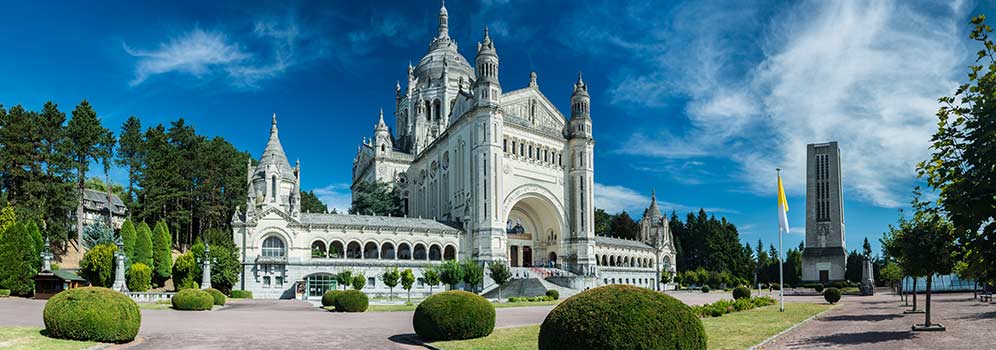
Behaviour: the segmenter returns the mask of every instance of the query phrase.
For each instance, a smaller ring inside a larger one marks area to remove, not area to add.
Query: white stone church
[[[535,72],[524,87],[505,93],[499,79],[499,58],[495,43],[485,29],[472,66],[459,51],[457,44],[448,34],[448,15],[445,6],[440,9],[437,35],[430,41],[428,53],[414,67],[408,66],[407,87],[397,84],[393,131],[381,115],[371,139],[364,138],[353,164],[353,182],[376,181],[391,183],[402,198],[405,217],[378,216],[377,212],[358,215],[301,213],[300,203],[301,163],[291,166],[279,142],[277,120],[274,114],[268,143],[258,165],[248,167],[249,194],[244,212],[240,209],[233,219],[235,243],[240,246],[244,269],[238,288],[252,291],[257,298],[317,298],[335,284],[332,274],[347,270],[367,276],[367,294],[387,294],[380,276],[387,268],[412,268],[418,278],[412,294],[428,294],[421,269],[450,259],[471,260],[483,264],[496,260],[508,261],[518,281],[570,293],[603,284],[623,283],[663,290],[659,271],[674,271],[675,251],[667,219],[660,214],[654,195],[641,221],[642,235],[639,241],[594,236],[594,146],[588,89],[580,74],[572,89],[570,118],[564,116],[540,90]],[[488,277],[478,290],[491,291],[496,287]]]

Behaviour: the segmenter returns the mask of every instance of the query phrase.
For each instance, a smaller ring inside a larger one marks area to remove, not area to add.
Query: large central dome
[[[429,46],[429,52],[417,63],[413,73],[419,82],[419,87],[423,88],[433,81],[439,80],[442,76],[443,71],[446,70],[447,76],[451,81],[457,81],[462,77],[464,81],[468,83],[472,81],[474,76],[474,70],[465,58],[458,51],[458,45],[448,34],[448,14],[444,4],[440,9],[438,33]]]

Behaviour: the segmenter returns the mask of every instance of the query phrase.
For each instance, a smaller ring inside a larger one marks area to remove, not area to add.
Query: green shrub
[[[55,338],[112,343],[123,343],[132,341],[138,333],[141,323],[141,315],[138,305],[126,295],[106,288],[96,287],[83,287],[63,291],[50,298],[46,303],[43,313],[43,318],[46,329],[47,336]]]
[[[708,285],[703,285],[701,288],[701,292],[705,293],[709,293],[710,291],[710,286]]]
[[[135,244],[133,252],[134,256],[132,260],[134,262],[140,262],[144,263],[151,268],[153,265],[152,251],[153,247],[152,238],[152,233],[150,227],[143,221],[136,230],[136,235]]]
[[[841,297],[841,293],[839,289],[831,287],[826,289],[823,294],[826,301],[831,304],[834,304],[839,301]]]
[[[547,290],[545,295],[553,299],[550,300],[558,300],[559,298],[559,291],[555,290]]]
[[[755,307],[753,301],[749,298],[740,298],[735,301],[733,306],[735,311],[743,311],[751,309]]]
[[[768,296],[761,296],[759,297],[754,297],[751,299],[753,303],[756,307],[761,307],[765,306],[772,305],[776,302],[774,299]]]
[[[354,289],[355,290],[362,290],[365,286],[366,282],[366,278],[363,273],[358,273],[352,277],[351,285]]]
[[[253,296],[251,291],[241,290],[232,290],[230,294],[230,297],[234,299],[253,299]]]
[[[93,286],[106,287],[112,286],[114,281],[115,255],[117,248],[114,244],[100,244],[87,251],[80,263],[80,276],[89,281]]]
[[[174,285],[177,290],[193,288],[198,288],[198,280],[201,276],[197,274],[199,270],[192,252],[188,252],[182,255],[178,256],[172,267],[172,277]]]
[[[347,290],[336,296],[335,301],[335,305],[336,311],[343,312],[364,312],[368,308],[369,300],[366,294],[358,290]]]
[[[847,286],[843,283],[845,282],[838,281],[836,282],[831,283],[831,287],[838,289],[843,289]]]
[[[771,283],[770,286],[771,289],[774,290],[780,290],[781,288],[781,286],[777,283]]]
[[[734,289],[732,293],[733,297],[735,300],[747,298],[750,298],[751,294],[751,290],[744,286],[739,286]]]
[[[11,290],[9,289],[0,289],[0,297],[9,297],[11,293]]]
[[[28,228],[23,223],[9,222],[5,233],[0,232],[4,237],[0,242],[0,286],[11,291],[15,295],[30,296],[34,290],[34,282],[32,278],[38,273],[40,256],[40,252],[33,237],[28,233]]]
[[[342,293],[342,291],[336,290],[329,290],[322,296],[322,305],[325,307],[333,307],[336,305],[335,302],[337,296]],[[233,293],[234,295],[234,290]]]
[[[128,290],[136,292],[144,292],[150,289],[151,281],[151,270],[145,263],[137,262],[132,264],[128,271],[127,282]]]
[[[187,310],[194,311],[211,310],[214,304],[214,299],[210,293],[196,289],[183,289],[176,293],[173,297],[171,301],[173,308],[179,310]]]
[[[209,288],[204,290],[209,293],[212,296],[213,300],[213,304],[221,306],[225,305],[226,301],[226,296],[220,291],[214,288]]]
[[[417,306],[413,319],[413,326],[416,333],[422,338],[430,340],[455,340],[485,337],[493,331],[495,323],[495,309],[486,299],[476,294],[463,291],[447,291],[430,296]]]
[[[817,292],[822,292],[824,291],[824,287],[823,284],[819,284],[819,283],[812,288]]]
[[[540,350],[567,349],[616,349],[631,348],[652,349],[706,349],[706,334],[702,323],[688,306],[676,299],[663,293],[628,285],[609,285],[588,290],[567,299],[552,310],[541,325],[538,344]]]
[[[172,268],[173,264],[172,259],[172,248],[171,235],[165,222],[161,221],[156,224],[151,237],[153,242],[152,250],[153,268],[153,276],[159,286],[171,277]]]

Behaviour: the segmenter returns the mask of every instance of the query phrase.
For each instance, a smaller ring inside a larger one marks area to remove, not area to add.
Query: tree
[[[476,291],[477,287],[482,283],[484,274],[483,267],[472,260],[467,259],[464,260],[462,265],[463,275],[462,279],[466,286],[470,288],[472,291]]]
[[[351,285],[353,280],[352,277],[352,272],[349,270],[345,270],[338,272],[335,276],[336,281],[338,285],[342,286],[344,290],[350,285]]]
[[[231,237],[223,232],[219,229],[212,229],[201,234],[203,242],[199,236],[190,250],[196,261],[196,276],[200,276],[202,271],[205,243],[210,247],[210,257],[212,261],[210,278],[212,287],[226,293],[230,291],[237,281],[241,270],[241,264],[238,258],[237,249]]]
[[[879,278],[884,282],[894,291],[896,291],[896,284],[903,279],[902,271],[898,265],[894,263],[889,262],[882,268],[880,273]]]
[[[157,284],[161,286],[170,278],[172,265],[172,252],[171,237],[168,229],[165,223],[161,221],[156,224],[152,234],[153,244],[153,277]]]
[[[400,282],[403,288],[407,293],[407,302],[411,303],[410,296],[410,291],[414,284],[415,278],[412,269],[406,269],[401,272],[400,278]]]
[[[918,174],[926,179],[928,184],[939,192],[938,202],[944,214],[955,227],[955,236],[963,251],[973,251],[969,264],[979,266],[981,278],[991,281],[996,280],[996,207],[996,199],[992,195],[996,190],[996,158],[993,154],[996,144],[996,88],[996,47],[990,37],[991,27],[985,23],[985,15],[979,15],[970,20],[974,27],[968,37],[981,45],[975,65],[969,66],[968,82],[959,86],[951,97],[939,97],[938,129],[931,139],[933,153],[930,159],[918,164]]]
[[[364,287],[366,283],[366,278],[363,273],[359,273],[355,275],[354,275],[352,279],[352,285],[353,289],[358,290],[362,290]]]
[[[35,249],[36,245],[33,239],[28,235],[26,226],[22,223],[9,224],[3,235],[4,239],[0,243],[0,286],[6,289],[10,289],[12,294],[26,296],[31,295],[34,290],[34,282],[32,277],[36,275],[39,267],[34,263],[40,252]]]
[[[856,250],[852,250],[848,255],[846,259],[845,274],[845,279],[851,282],[860,283],[862,275],[863,255],[858,253]]]
[[[119,198],[126,199],[127,193],[124,187],[119,184],[113,183],[108,183],[104,181],[97,177],[91,177],[86,180],[85,184],[85,188],[105,193],[110,190],[112,194],[118,196]]]
[[[399,282],[401,276],[397,268],[393,266],[393,268],[386,270],[381,277],[385,285],[387,285],[390,289],[389,299],[393,300],[393,289]]]
[[[392,188],[391,184],[384,182],[374,182],[362,181],[355,184],[353,188],[352,206],[348,212],[352,214],[390,216],[404,216],[401,199],[398,193]]]
[[[115,259],[115,254],[117,251],[117,246],[105,243],[94,247],[87,251],[80,263],[80,275],[89,281],[93,286],[107,287],[111,287],[114,281]]]
[[[144,142],[142,132],[140,120],[134,116],[130,116],[122,125],[118,143],[117,156],[115,163],[128,169],[128,184],[127,195],[123,197],[126,203],[130,204],[134,200],[135,192],[135,187],[139,180],[141,169],[143,164],[141,156]]]
[[[5,230],[16,222],[16,216],[14,208],[11,206],[6,206],[0,209],[0,242],[3,239]]]
[[[926,202],[920,200],[919,188],[914,193],[913,207],[915,211],[913,218],[903,229],[900,242],[906,256],[907,271],[914,276],[926,276],[925,315],[924,328],[933,325],[931,321],[931,297],[932,277],[936,274],[950,274],[955,262],[954,256],[955,248],[954,226],[943,217],[937,208],[933,208]]]
[[[83,100],[72,113],[73,117],[69,122],[66,128],[67,140],[65,150],[77,172],[77,197],[78,203],[76,217],[77,237],[82,234],[83,226],[83,203],[82,199],[86,176],[90,166],[91,162],[101,162],[105,164],[105,173],[108,159],[111,155],[114,143],[114,138],[111,132],[102,126],[100,120],[87,100]]]
[[[463,266],[457,260],[448,260],[439,266],[439,273],[440,281],[444,284],[449,285],[451,290],[456,288],[459,283],[463,280]]]
[[[90,249],[96,246],[104,244],[116,245],[122,242],[120,237],[114,232],[113,228],[102,222],[98,222],[85,226],[81,240],[83,247]]]
[[[314,191],[307,191],[305,192],[301,192],[301,211],[307,213],[327,213],[328,209],[326,205],[315,195]]]
[[[601,208],[595,208],[594,217],[594,230],[596,235],[603,236],[609,236],[611,233],[611,223],[613,216],[607,213]]]
[[[440,284],[441,282],[440,272],[437,268],[433,267],[428,267],[423,270],[423,275],[425,282],[430,288],[430,296],[433,291],[433,287]]]
[[[195,288],[199,287],[199,281],[201,277],[197,273],[200,269],[192,252],[188,250],[188,252],[177,257],[171,268],[173,283],[176,290]]]
[[[611,222],[612,236],[618,238],[633,240],[639,239],[640,231],[640,225],[634,221],[627,212],[623,211],[623,212],[613,217]]]
[[[136,236],[133,263],[140,262],[152,267],[153,266],[153,250],[152,233],[150,227],[145,222],[141,222],[136,231]]]
[[[127,286],[129,291],[138,292],[145,292],[150,288],[151,282],[151,269],[146,265],[142,263],[135,263],[130,265],[127,272]]]
[[[488,267],[491,278],[498,286],[497,290],[499,303],[502,299],[501,294],[501,288],[512,278],[512,274],[508,265],[505,261],[500,261],[496,260],[489,263]]]
[[[119,233],[122,241],[124,253],[128,260],[128,261],[135,262],[135,248],[137,237],[137,233],[134,225],[130,219],[126,219],[123,223]],[[148,264],[144,266],[148,268]]]

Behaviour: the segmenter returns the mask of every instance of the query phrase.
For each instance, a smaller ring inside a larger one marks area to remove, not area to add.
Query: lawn
[[[29,327],[0,327],[0,348],[17,350],[21,349],[26,350],[67,350],[86,349],[99,344],[94,342],[88,342],[56,339],[50,338],[41,334],[42,329]]]
[[[414,311],[418,304],[408,305],[401,304],[395,305],[378,305],[370,304],[366,312],[386,312],[409,311]],[[514,302],[492,303],[496,308],[521,307],[542,306],[557,305],[561,300],[554,300],[552,301],[530,302]],[[324,307],[328,310],[334,310],[334,307]]]
[[[786,312],[780,313],[777,305],[728,314],[720,317],[708,318],[702,320],[706,330],[709,349],[744,349],[755,345],[772,336],[832,306],[824,304],[794,303],[786,303]],[[448,350],[473,349],[537,349],[537,339],[539,331],[539,324],[530,326],[496,329],[489,337],[468,340],[437,342],[430,344],[438,348]]]

